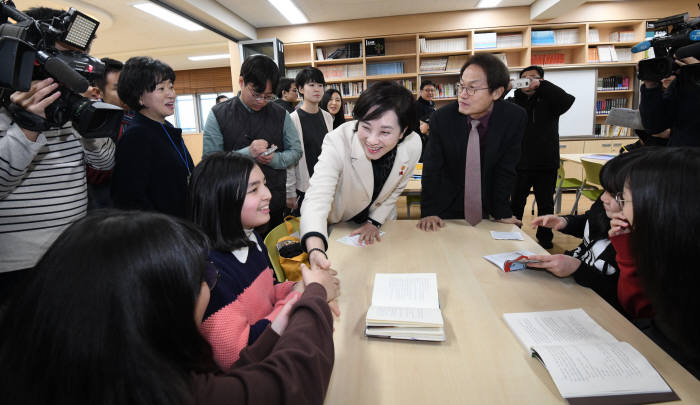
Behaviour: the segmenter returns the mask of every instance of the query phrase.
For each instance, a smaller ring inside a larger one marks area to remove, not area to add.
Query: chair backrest
[[[603,164],[596,162],[589,161],[581,158],[581,163],[584,169],[585,175],[585,180],[587,184],[594,184],[600,186],[600,172]]]

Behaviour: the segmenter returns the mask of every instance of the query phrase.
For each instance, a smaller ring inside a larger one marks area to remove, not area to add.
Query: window
[[[217,95],[224,95],[231,98],[235,95],[229,91],[224,93],[189,94],[181,95],[177,95],[175,103],[175,114],[165,119],[174,126],[182,129],[183,133],[202,133],[206,120],[211,109],[215,104]]]

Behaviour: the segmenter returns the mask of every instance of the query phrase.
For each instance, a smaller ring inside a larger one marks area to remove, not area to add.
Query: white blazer
[[[420,138],[415,132],[411,132],[398,146],[394,163],[390,173],[376,200],[372,201],[374,175],[371,161],[367,158],[363,147],[354,130],[357,121],[351,121],[341,125],[325,137],[320,156],[301,207],[300,234],[304,235],[310,232],[317,232],[327,237],[327,225],[350,220],[371,204],[368,217],[380,223],[396,218],[396,201],[406,186],[421,155],[422,145]]]
[[[305,157],[304,143],[301,123],[297,109],[289,115],[292,121],[297,130],[300,139],[302,151],[302,155],[299,161],[294,165],[287,168],[286,189],[286,198],[296,198],[296,190],[306,192],[309,186],[309,171],[307,167],[307,163]],[[333,131],[333,116],[325,110],[319,108],[322,113],[328,132]]]

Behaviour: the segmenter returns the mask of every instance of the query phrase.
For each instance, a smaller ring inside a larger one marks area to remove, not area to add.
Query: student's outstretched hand
[[[359,240],[360,244],[373,244],[375,239],[377,242],[381,242],[380,232],[378,228],[374,224],[367,222],[359,228],[352,232],[349,236],[360,235]]]
[[[529,259],[542,261],[539,263],[529,263],[528,266],[534,268],[538,268],[546,270],[558,277],[567,277],[577,271],[581,263],[579,259],[567,255],[559,254],[553,255],[536,255],[528,256]]]
[[[330,309],[336,316],[340,316],[340,311],[336,301],[335,300],[340,294],[339,279],[336,277],[337,273],[334,269],[320,270],[309,269],[306,265],[302,264],[301,267],[303,281],[306,286],[315,282],[320,284],[325,288]]]
[[[293,306],[298,300],[299,296],[297,294],[288,301],[284,305],[271,324],[271,327],[278,335],[282,335],[288,324],[289,318],[290,313]]]
[[[561,230],[566,226],[567,222],[565,218],[555,215],[550,214],[548,215],[539,216],[532,220],[531,224],[533,229],[539,226],[548,228],[556,230]]]
[[[504,223],[509,224],[513,224],[519,227],[522,227],[522,221],[518,219],[514,216],[513,216],[509,218],[505,218],[497,219],[496,222]]]
[[[421,218],[416,226],[420,229],[427,232],[430,231],[437,231],[441,228],[445,226],[444,222],[440,217],[436,216],[426,216],[428,217]]]
[[[609,237],[612,237],[632,232],[631,231],[631,227],[627,219],[622,212],[616,212],[612,217],[610,223],[612,228],[608,231]]]

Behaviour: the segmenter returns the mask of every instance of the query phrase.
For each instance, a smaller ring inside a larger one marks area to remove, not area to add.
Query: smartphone
[[[534,260],[526,258],[520,258],[513,260],[506,260],[504,267],[504,271],[507,272],[522,270],[527,269],[529,264],[534,263],[539,263],[543,262],[539,260]]]
[[[264,152],[260,155],[267,156],[271,154],[279,148],[275,145],[273,145]]]
[[[527,78],[517,78],[519,79],[514,79],[512,82],[512,88],[515,89],[526,88],[530,86],[531,80]]]

